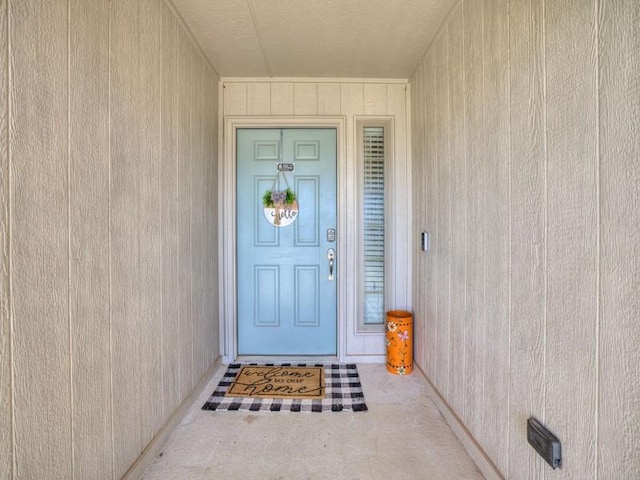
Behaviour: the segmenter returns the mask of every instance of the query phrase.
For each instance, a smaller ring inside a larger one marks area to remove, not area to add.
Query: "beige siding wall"
[[[9,202],[9,132],[8,103],[6,99],[8,91],[8,60],[7,37],[8,28],[7,5],[7,0],[0,0],[0,430],[3,434],[5,440],[0,443],[0,479],[11,478],[13,463],[12,392],[11,333],[9,302]]]
[[[161,0],[70,0],[64,1],[0,0],[0,432],[0,478],[121,478],[218,356],[216,190],[217,178],[217,76],[194,45],[171,9]]]
[[[634,0],[561,2],[462,0],[451,14],[412,77],[413,199],[414,239],[422,229],[431,232],[431,250],[427,255],[414,248],[414,304],[416,323],[418,364],[506,478],[636,478],[640,476],[640,295],[640,129],[640,4]],[[553,472],[526,442],[526,418],[536,416],[562,439],[564,469]]]

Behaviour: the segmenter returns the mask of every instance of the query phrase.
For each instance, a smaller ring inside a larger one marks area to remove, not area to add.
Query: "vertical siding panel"
[[[418,95],[419,100],[412,103],[412,115],[415,111],[418,120],[412,135],[412,144],[418,145],[417,156],[413,156],[413,164],[417,171],[412,168],[412,176],[414,180],[413,191],[416,196],[416,206],[419,210],[418,216],[413,220],[416,227],[414,234],[417,255],[416,270],[417,276],[412,298],[414,305],[418,305],[418,333],[421,337],[417,340],[420,346],[418,353],[418,363],[423,372],[427,372],[427,310],[426,306],[427,296],[426,283],[427,279],[426,274],[427,254],[420,250],[420,233],[427,230],[427,193],[425,188],[426,170],[427,165],[425,128],[426,120],[426,67],[426,63],[424,59],[420,62],[418,81],[412,87],[412,95]]]
[[[320,83],[318,86],[318,115],[340,115],[341,111],[341,85],[336,83]]]
[[[449,27],[447,23],[441,31],[440,36],[435,42],[436,68],[436,136],[438,197],[438,235],[434,240],[438,255],[438,262],[437,279],[438,283],[437,298],[437,322],[436,337],[438,354],[436,368],[437,386],[440,392],[447,400],[451,401],[449,389],[450,361],[449,343],[450,321],[450,288],[451,244],[450,228],[451,224],[450,211],[450,164],[451,160],[450,151],[450,105],[448,67],[448,33]]]
[[[437,279],[438,259],[436,253],[438,233],[438,221],[437,202],[439,197],[438,190],[436,160],[437,155],[436,146],[436,95],[435,80],[436,60],[433,49],[427,55],[425,63],[425,96],[426,102],[425,125],[425,155],[425,176],[427,195],[427,214],[426,223],[431,243],[426,262],[426,304],[425,315],[426,353],[425,351],[426,373],[435,385],[436,379],[438,353],[436,337],[437,327],[437,295],[438,283]]]
[[[464,342],[465,288],[465,206],[464,202],[466,185],[464,147],[464,126],[465,122],[464,103],[463,25],[462,8],[460,4],[451,15],[449,27],[449,85],[451,112],[450,130],[451,134],[451,159],[450,163],[451,175],[450,206],[451,204],[450,227],[452,251],[451,256],[451,309],[450,336],[447,343],[450,354],[450,404],[460,416],[464,410],[464,372],[465,346]]]
[[[142,420],[142,438],[144,447],[161,427],[162,407],[160,400],[162,396],[161,327],[161,264],[160,193],[159,189],[161,144],[161,43],[162,15],[160,0],[140,0],[139,5],[140,57],[139,100],[138,104],[141,123],[139,166],[140,170],[140,205],[138,221],[140,230],[140,301],[138,367],[141,373],[140,385]]]
[[[219,263],[218,248],[219,237],[218,232],[218,187],[219,183],[218,174],[219,170],[218,155],[218,129],[223,127],[218,124],[219,119],[218,114],[219,107],[218,103],[223,99],[218,99],[217,90],[219,79],[214,72],[211,87],[211,105],[210,110],[211,126],[211,143],[210,160],[212,169],[211,184],[211,201],[210,205],[211,225],[211,250],[212,254],[211,265],[212,287],[211,297],[212,305],[211,311],[212,321],[212,341],[210,346],[214,361],[220,355],[219,340],[220,336],[219,327],[219,309],[218,267]]]
[[[203,259],[204,237],[203,221],[204,209],[203,200],[204,178],[204,153],[203,148],[204,126],[202,104],[203,106],[203,63],[199,54],[193,47],[192,54],[193,63],[192,78],[193,85],[192,106],[192,196],[191,200],[192,262],[192,307],[194,327],[193,333],[194,355],[193,386],[198,382],[205,369],[203,329],[203,282],[204,266]]]
[[[111,75],[111,252],[112,298],[112,350],[114,465],[114,474],[117,478],[123,475],[143,447],[143,432],[140,391],[140,374],[137,368],[131,368],[139,363],[140,323],[139,307],[140,285],[139,251],[140,167],[140,129],[139,115],[138,4],[123,0],[111,2]]]
[[[206,360],[207,356],[206,350],[207,346],[205,331],[206,312],[205,308],[206,304],[205,300],[206,290],[206,253],[207,245],[206,216],[206,176],[207,172],[206,163],[207,142],[206,133],[207,98],[206,93],[206,81],[207,67],[203,56],[198,55],[198,61],[200,65],[199,88],[199,102],[198,102],[200,121],[200,133],[199,137],[200,147],[199,170],[200,174],[198,198],[199,197],[197,210],[200,226],[200,245],[199,258],[200,262],[199,266],[200,286],[199,290],[201,315],[200,324],[200,347],[202,351],[201,356],[201,371],[195,382],[200,380],[208,365]]]
[[[484,125],[489,126],[485,131],[485,174],[486,190],[484,243],[486,251],[485,264],[484,380],[482,404],[483,412],[480,439],[490,457],[495,459],[502,472],[506,471],[508,464],[504,452],[508,450],[509,343],[509,200],[509,177],[510,171],[509,140],[509,12],[501,0],[484,0],[483,6],[484,90]]]
[[[514,478],[539,478],[542,472],[543,461],[528,444],[526,438],[526,420],[532,414],[544,421],[543,397],[544,393],[544,377],[543,366],[546,292],[545,294],[545,191],[546,167],[544,133],[543,52],[543,3],[517,0],[512,3],[510,25],[511,65],[510,72],[511,142],[512,161],[511,188],[512,197],[511,210],[511,315],[510,374],[509,463],[508,476]]]
[[[189,38],[184,30],[180,26],[178,36],[178,132],[177,136],[178,148],[178,162],[177,166],[178,180],[178,194],[177,198],[178,214],[178,271],[179,357],[180,398],[185,398],[192,386],[193,336],[193,330],[191,306],[191,209],[190,201],[191,195],[191,145],[190,141],[191,121],[190,111],[191,103],[190,91],[192,87],[190,71],[191,59]]]
[[[12,79],[11,157],[12,179],[10,197],[11,205],[11,246],[13,291],[15,295],[12,299],[15,390],[15,476],[22,478],[70,478],[72,473],[71,385],[69,324],[68,191],[68,57],[67,2],[16,1],[11,4],[11,53]]]
[[[296,83],[294,86],[294,115],[317,115],[318,99],[318,83]]]
[[[271,83],[271,115],[293,115],[294,111],[294,85],[291,83]]]
[[[247,83],[224,83],[224,114],[232,116],[235,115],[248,115],[247,106]],[[189,41],[186,38],[185,41]]]
[[[203,294],[204,330],[205,352],[205,368],[210,367],[216,358],[215,353],[216,348],[214,334],[214,327],[216,320],[215,310],[217,305],[214,300],[214,284],[215,266],[212,262],[217,245],[217,241],[214,237],[213,225],[215,208],[212,197],[217,188],[213,185],[214,167],[214,162],[212,154],[214,144],[213,117],[215,113],[212,94],[214,83],[214,75],[210,68],[206,67],[203,87],[205,95],[204,108],[204,133],[205,148],[204,152],[205,172],[205,184],[204,213],[205,223],[204,258],[204,276],[205,280]]]
[[[616,1],[604,0],[601,5],[599,62],[600,60],[600,194],[601,208],[600,309],[598,447],[598,474],[600,478],[637,478],[640,473],[640,328],[638,322],[640,315],[640,267],[640,208],[640,133],[638,128],[640,116],[640,3],[633,0]]]
[[[389,192],[393,192],[393,199],[390,203],[391,222],[388,222],[394,235],[387,235],[386,239],[391,253],[390,265],[408,265],[411,258],[407,246],[411,244],[409,236],[411,227],[407,217],[404,213],[411,200],[408,187],[412,181],[408,174],[410,167],[408,160],[406,98],[407,92],[407,86],[403,84],[389,84],[387,90],[386,101],[386,112],[394,118],[394,126],[395,132],[393,144],[393,162],[387,188]],[[391,288],[391,304],[396,308],[410,308],[411,281],[408,269],[397,269],[387,268],[385,271],[386,281]]]
[[[202,369],[202,354],[203,356],[201,333],[202,316],[201,293],[201,232],[199,199],[200,201],[201,165],[201,137],[200,98],[199,94],[200,86],[200,67],[195,49],[192,45],[189,50],[191,77],[190,101],[191,105],[190,115],[191,131],[190,139],[191,143],[191,190],[190,205],[191,237],[191,307],[193,327],[192,332],[193,356],[193,365],[191,385],[195,385]]]
[[[419,190],[421,214],[417,220],[420,233],[424,231],[429,232],[429,193],[426,187],[428,183],[428,150],[427,119],[428,105],[427,80],[428,76],[427,61],[426,56],[420,63],[421,77],[421,82],[416,86],[420,93],[421,101],[412,104],[412,112],[417,110],[420,122],[416,129],[416,136],[412,137],[412,143],[415,138],[419,139],[421,151],[421,155],[417,160],[420,164],[419,175],[416,179]],[[429,372],[429,339],[428,292],[429,274],[428,269],[429,253],[419,251],[419,266],[420,282],[416,285],[417,293],[413,298],[413,302],[420,301],[422,321],[422,331],[421,335],[422,351],[419,361],[424,373]],[[412,170],[412,176],[417,176]]]
[[[214,244],[209,240],[208,199],[209,168],[208,155],[209,149],[208,120],[209,98],[208,94],[210,74],[208,65],[204,62],[204,57],[199,57],[202,64],[200,82],[201,97],[200,101],[201,131],[201,163],[200,170],[201,174],[200,197],[201,243],[201,266],[200,266],[202,282],[200,287],[201,295],[200,299],[202,316],[201,326],[202,370],[200,378],[210,365],[209,360],[210,351],[208,338],[210,321],[208,307],[209,287],[208,264],[210,256],[209,252]]]
[[[483,92],[482,9],[482,2],[468,1],[463,4],[465,93],[465,151],[467,159],[466,178],[466,243],[465,256],[467,260],[466,293],[466,312],[464,321],[465,383],[464,409],[462,415],[468,428],[473,435],[478,435],[481,429],[481,410],[477,400],[481,398],[483,382],[482,357],[484,349],[484,267],[483,207],[484,171],[482,160],[484,137],[483,110]]]
[[[101,0],[72,0],[70,6],[70,135],[70,265],[72,357],[74,410],[73,431],[75,442],[74,474],[76,478],[112,477],[112,430],[109,288],[109,101],[109,4]]]
[[[208,131],[209,105],[208,89],[209,85],[209,70],[204,61],[204,57],[200,57],[201,66],[200,93],[201,139],[201,164],[200,169],[201,175],[199,216],[201,223],[201,257],[200,262],[201,284],[200,288],[201,296],[201,336],[200,340],[202,351],[202,369],[199,380],[205,372],[209,365],[209,350],[208,333],[209,313],[207,309],[207,298],[210,294],[208,290],[208,251],[215,245],[210,240],[208,234],[207,205],[208,193],[208,153],[210,148]]]
[[[213,100],[213,94],[215,87],[214,75],[211,69],[206,66],[205,77],[203,81],[203,87],[204,99],[203,103],[204,127],[204,137],[205,187],[204,210],[205,226],[204,255],[204,288],[203,292],[204,332],[203,336],[205,343],[205,369],[211,366],[216,358],[216,343],[214,326],[217,321],[216,311],[217,305],[215,298],[215,283],[216,265],[213,261],[218,239],[214,238],[215,204],[212,197],[217,190],[214,184],[214,132],[213,117],[217,114]]]
[[[200,197],[199,214],[201,226],[200,274],[201,276],[200,295],[201,311],[201,336],[200,340],[202,351],[202,370],[198,379],[199,381],[209,365],[207,360],[208,356],[208,348],[206,335],[207,331],[206,326],[208,318],[206,307],[207,303],[206,297],[207,293],[207,262],[208,258],[207,251],[213,244],[208,242],[208,237],[207,230],[208,226],[207,217],[207,180],[208,170],[207,161],[209,148],[207,131],[208,103],[208,66],[205,62],[204,56],[200,55],[198,60],[201,64],[200,85],[200,100],[199,105],[200,111],[201,125],[200,129],[201,133],[200,140],[201,147],[200,166],[201,177],[200,184]]]
[[[411,125],[412,129],[412,143],[411,147],[412,153],[412,180],[411,184],[413,212],[412,241],[412,291],[414,318],[414,360],[418,367],[424,372],[426,371],[425,358],[425,327],[424,282],[423,278],[424,272],[425,255],[420,249],[420,232],[426,230],[425,221],[426,216],[425,207],[425,191],[423,182],[424,168],[424,120],[425,114],[424,81],[424,61],[421,61],[411,79],[412,111]]]
[[[9,257],[9,183],[8,120],[9,92],[7,60],[8,56],[8,16],[7,0],[0,0],[0,431],[4,433],[4,440],[0,445],[0,478],[12,478],[13,450],[12,440],[11,371],[11,340],[9,282],[10,278]]]
[[[364,84],[364,115],[383,115],[387,114],[387,106],[386,102],[387,98],[387,84]]]
[[[213,340],[212,336],[213,308],[211,301],[212,296],[211,273],[211,256],[216,244],[211,234],[211,173],[212,166],[211,157],[212,142],[211,121],[212,106],[210,97],[212,81],[211,71],[209,67],[205,66],[203,74],[203,167],[204,174],[203,209],[203,286],[203,326],[204,360],[205,370],[210,366],[213,360]]]
[[[269,83],[247,83],[247,115],[269,115],[271,112],[271,87]]]
[[[429,180],[429,135],[427,129],[430,98],[430,86],[428,81],[429,77],[429,57],[425,56],[422,61],[421,67],[422,73],[422,84],[420,88],[422,99],[421,105],[411,107],[420,111],[422,122],[417,132],[422,144],[421,173],[419,178],[422,202],[421,231],[425,231],[431,234],[429,227],[430,222],[429,211],[430,194],[428,190]],[[417,286],[420,290],[419,296],[413,299],[421,301],[423,316],[423,325],[422,340],[423,344],[422,367],[425,374],[429,372],[431,365],[430,359],[432,355],[430,348],[431,325],[429,317],[429,287],[430,279],[429,264],[431,260],[430,248],[429,252],[421,253],[421,283]]]
[[[597,114],[596,11],[595,0],[579,2],[570,11],[562,1],[547,0],[545,4],[546,54],[546,88],[548,168],[548,278],[546,364],[546,425],[563,440],[563,470],[553,477],[577,479],[593,478],[595,472],[597,341],[597,234],[598,230],[597,179]]]
[[[168,6],[163,4],[161,95],[162,99],[161,140],[161,208],[162,306],[161,310],[162,328],[162,375],[163,379],[162,418],[164,423],[178,406],[181,399],[179,389],[178,367],[179,363],[178,301],[177,260],[178,253],[177,210],[177,143],[178,111],[177,93],[178,89],[177,78],[177,21]]]

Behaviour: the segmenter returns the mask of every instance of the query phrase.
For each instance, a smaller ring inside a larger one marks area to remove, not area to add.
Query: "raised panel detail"
[[[295,326],[306,327],[319,326],[319,299],[318,295],[319,289],[319,266],[295,266],[295,315],[294,322]]]
[[[320,157],[320,146],[318,141],[294,141],[294,161],[318,161]]]
[[[262,197],[266,191],[272,188],[274,181],[274,177],[255,177],[254,186],[254,201],[257,206],[256,211],[257,213],[252,220],[255,222],[254,229],[255,236],[254,241],[255,246],[278,246],[279,240],[278,229],[267,221],[263,214]]]
[[[256,266],[254,273],[255,297],[254,325],[257,327],[279,327],[279,266]],[[242,298],[237,300],[241,302]]]
[[[271,161],[279,159],[279,142],[274,140],[274,141],[259,140],[254,142],[254,159],[258,161]]]
[[[298,199],[299,209],[298,218],[295,224],[295,237],[294,242],[296,246],[319,246],[319,230],[319,176],[306,176],[295,178],[295,189]]]

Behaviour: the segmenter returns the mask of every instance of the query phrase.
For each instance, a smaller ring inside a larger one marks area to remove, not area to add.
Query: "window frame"
[[[390,261],[390,241],[391,237],[389,229],[390,221],[389,215],[392,210],[390,206],[393,196],[391,170],[393,163],[393,137],[393,117],[360,117],[355,120],[356,136],[356,159],[358,184],[357,185],[357,204],[359,209],[357,219],[357,277],[358,281],[357,310],[356,334],[379,334],[384,332],[385,326],[385,313],[388,309],[391,289],[389,284],[390,272],[394,271]],[[364,257],[364,129],[368,127],[382,127],[384,131],[384,236],[384,297],[383,317],[381,323],[365,323],[365,310],[364,305],[365,295],[364,268],[365,264]]]

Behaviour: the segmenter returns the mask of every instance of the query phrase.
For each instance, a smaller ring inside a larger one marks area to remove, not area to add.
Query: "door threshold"
[[[329,355],[325,356],[293,355],[291,356],[283,355],[238,355],[233,363],[291,363],[295,362],[304,363],[326,363],[330,362],[335,363],[339,362],[338,357]]]

